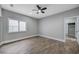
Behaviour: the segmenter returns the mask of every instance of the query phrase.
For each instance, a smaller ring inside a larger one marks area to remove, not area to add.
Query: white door
[[[76,37],[79,44],[79,17],[77,17],[76,24]]]

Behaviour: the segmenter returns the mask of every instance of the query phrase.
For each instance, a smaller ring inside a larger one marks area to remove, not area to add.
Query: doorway
[[[75,38],[76,37],[75,34],[75,22],[73,23],[68,23],[68,34],[67,34],[69,38]]]
[[[69,18],[65,18],[64,23],[64,39],[68,39],[75,40],[77,39],[77,31],[76,33],[77,29],[77,17],[67,17]]]

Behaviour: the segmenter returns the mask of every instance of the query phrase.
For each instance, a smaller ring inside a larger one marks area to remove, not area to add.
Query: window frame
[[[12,20],[19,22],[17,21],[19,20],[13,20],[15,19],[8,18],[8,34],[9,33],[13,33],[19,32],[18,29],[19,25],[17,25],[17,31],[12,31],[10,32],[10,31],[9,27],[10,29],[9,21]]]
[[[28,24],[24,21],[19,21],[19,27],[19,32],[23,32],[27,31],[26,24]],[[25,26],[24,30],[21,30],[20,27],[21,29],[20,25],[20,22],[24,22],[25,24],[25,25],[24,28]]]
[[[9,25],[10,27],[9,22],[9,20],[14,20],[16,19],[8,18],[8,33],[14,33],[25,32],[27,31],[27,22],[25,21],[19,20],[15,20],[18,21],[18,31],[12,32],[9,31]],[[25,29],[24,31],[20,31],[20,22],[25,22],[25,27],[24,25]]]

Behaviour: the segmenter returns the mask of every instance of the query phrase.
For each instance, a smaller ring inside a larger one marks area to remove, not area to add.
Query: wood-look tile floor
[[[0,48],[1,52],[1,54],[60,54],[65,53],[64,44],[63,42],[58,41],[54,40],[41,37],[32,37],[34,38],[30,38],[23,40],[12,43],[11,43],[4,45]]]

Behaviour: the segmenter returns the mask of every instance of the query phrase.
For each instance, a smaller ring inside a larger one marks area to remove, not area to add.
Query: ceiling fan
[[[37,14],[42,13],[46,13],[43,11],[47,9],[47,7],[45,7],[43,8],[38,5],[36,5],[36,6],[38,10],[34,9],[31,11],[37,11]]]

